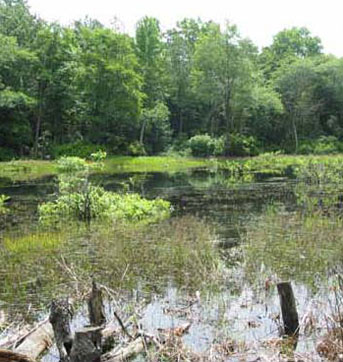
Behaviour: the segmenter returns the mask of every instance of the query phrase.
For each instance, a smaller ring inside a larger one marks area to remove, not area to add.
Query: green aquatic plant
[[[255,285],[257,277],[265,280],[271,276],[277,280],[288,279],[303,283],[315,287],[316,281],[325,279],[329,271],[341,262],[343,254],[343,223],[341,219],[335,216],[327,217],[317,213],[311,214],[305,214],[301,211],[289,212],[277,205],[272,205],[264,213],[248,226],[246,234],[243,238],[243,251],[245,263],[246,274]]]
[[[85,160],[75,157],[64,157],[58,161],[58,169],[60,173],[58,180],[58,196],[55,201],[44,203],[38,207],[40,223],[44,225],[52,225],[62,221],[84,221],[89,222],[96,219],[103,221],[115,221],[124,220],[132,222],[154,222],[169,217],[171,210],[171,206],[169,202],[161,199],[149,200],[143,198],[137,194],[120,194],[107,191],[102,187],[94,185],[89,181],[89,174],[92,169],[99,166],[99,162],[95,164],[89,164]],[[104,155],[99,155],[96,157],[98,161],[102,161]]]
[[[9,199],[9,197],[5,195],[0,195],[0,215],[6,214],[8,210],[6,206],[6,203]]]
[[[5,249],[9,252],[17,254],[41,252],[44,251],[50,251],[55,249],[62,243],[65,236],[63,233],[51,232],[36,232],[34,233],[26,234],[19,237],[4,236],[3,245]]]
[[[137,288],[147,294],[163,292],[167,286],[173,285],[193,293],[198,290],[217,290],[223,285],[222,278],[223,274],[219,253],[212,243],[215,237],[211,228],[201,220],[190,216],[170,218],[154,224],[130,224],[118,222],[109,224],[104,227],[103,223],[94,222],[92,229],[81,223],[77,228],[74,224],[66,225],[63,229],[43,231],[39,229],[24,235],[15,233],[4,235],[4,242],[0,250],[0,273],[2,280],[0,284],[0,298],[3,302],[2,308],[18,313],[21,309],[25,317],[28,313],[27,304],[31,303],[30,315],[45,309],[52,298],[62,295],[72,295],[84,287],[88,288],[90,275],[95,276],[99,282],[124,294]]]

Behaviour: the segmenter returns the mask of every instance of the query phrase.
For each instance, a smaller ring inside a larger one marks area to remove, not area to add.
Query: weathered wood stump
[[[70,323],[72,319],[73,315],[72,307],[67,298],[59,301],[53,301],[51,305],[50,314],[49,320],[52,325],[56,341],[56,343],[60,356],[60,362],[69,362],[69,357],[72,347],[73,340],[70,327]]]
[[[102,290],[98,285],[93,279],[92,286],[92,290],[89,297],[88,302],[88,310],[89,314],[90,324],[94,326],[100,326],[106,323],[106,320],[104,308]]]
[[[294,294],[292,289],[291,282],[282,282],[277,284],[278,293],[279,295],[281,308],[285,334],[291,337],[297,336],[299,331],[299,321]]]
[[[101,327],[86,327],[82,329],[75,332],[75,337],[73,343],[72,349],[70,355],[70,362],[100,362],[101,352],[101,340],[102,336],[101,332],[103,328]]]
[[[7,350],[0,350],[0,362],[33,362],[35,361],[31,358],[27,356],[17,353]]]

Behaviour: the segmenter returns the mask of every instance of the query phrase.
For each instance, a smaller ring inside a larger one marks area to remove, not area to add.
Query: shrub
[[[192,155],[198,157],[205,157],[210,156],[215,154],[216,146],[216,140],[207,134],[203,134],[205,135],[197,135],[192,137],[188,142]]]
[[[10,149],[2,147],[0,147],[0,161],[9,161],[15,158],[16,158],[16,154]]]
[[[299,147],[298,153],[303,154],[314,154],[319,155],[332,154],[340,152],[342,150],[342,146],[338,140],[335,136],[322,136],[315,140],[313,140],[303,141]]]
[[[101,221],[122,220],[136,222],[151,222],[163,219],[169,216],[171,210],[170,203],[161,199],[153,200],[147,200],[136,194],[121,194],[110,192],[99,186],[94,186],[88,181],[89,172],[95,167],[84,160],[76,157],[64,157],[58,161],[59,181],[59,195],[55,201],[42,204],[38,207],[40,223],[47,226],[63,221],[76,220],[89,222],[95,218]],[[94,157],[99,160],[103,160],[104,154],[99,153]]]
[[[259,154],[259,152],[256,139],[252,136],[246,136],[241,134],[235,133],[231,134],[230,134],[228,142],[228,149],[227,151],[230,156],[255,156]]]
[[[136,141],[132,143],[128,146],[128,155],[133,156],[144,156],[146,155],[146,151],[145,150],[144,145],[137,141]]]

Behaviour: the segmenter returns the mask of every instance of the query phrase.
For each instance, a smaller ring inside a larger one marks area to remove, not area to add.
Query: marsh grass
[[[50,161],[34,160],[17,160],[19,161],[0,162],[0,178],[8,178],[14,181],[23,181],[30,180],[56,174],[57,171],[55,163]]]
[[[32,310],[45,308],[53,297],[60,295],[70,295],[75,292],[76,284],[79,289],[89,284],[90,278],[96,277],[98,281],[116,290],[132,290],[137,288],[148,293],[163,293],[166,287],[171,284],[190,292],[204,288],[219,288],[221,277],[219,255],[212,245],[213,235],[211,230],[196,218],[184,217],[151,225],[130,225],[123,223],[93,225],[91,229],[84,226],[58,232],[38,232],[25,236],[5,235],[0,250],[0,275],[3,282],[0,286],[0,297],[7,305],[9,309],[26,308],[28,304],[32,304]]]
[[[343,221],[337,217],[327,217],[320,214],[304,214],[300,212],[289,213],[282,209],[275,207],[270,207],[267,212],[248,227],[243,246],[245,263],[248,274],[252,277],[257,274],[261,276],[262,270],[265,278],[272,275],[279,279],[294,280],[314,287],[318,279],[324,280],[329,270],[339,263],[343,255]]]
[[[102,172],[107,173],[135,172],[139,173],[152,172],[178,172],[193,168],[206,167],[212,167],[214,162],[213,160],[207,159],[202,159],[187,157],[175,157],[165,156],[145,157],[113,156],[105,160]],[[55,161],[31,160],[14,160],[16,161],[4,162],[0,162],[0,178],[6,178],[16,182],[36,179],[57,174],[57,165]]]
[[[5,236],[3,240],[3,248],[7,251],[11,253],[19,254],[32,253],[43,251],[44,252],[54,250],[58,248],[65,238],[64,234],[60,232],[38,232],[36,233],[32,233],[18,237]]]
[[[175,157],[165,156],[143,157],[115,156],[110,158],[105,162],[104,172],[110,173],[131,172],[178,172],[192,168],[208,167],[213,165],[213,161],[209,159],[194,158],[188,157]]]

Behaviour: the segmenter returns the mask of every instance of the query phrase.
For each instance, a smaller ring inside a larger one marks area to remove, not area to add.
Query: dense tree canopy
[[[183,19],[172,29],[162,32],[158,19],[145,17],[137,23],[135,36],[131,37],[115,29],[106,27],[95,19],[85,18],[67,27],[47,22],[32,15],[24,0],[0,0],[0,159],[22,156],[48,157],[75,145],[92,148],[100,145],[111,153],[134,154],[153,154],[187,147],[187,140],[198,135],[208,135],[223,145],[223,154],[233,154],[232,145],[239,140],[246,142],[252,139],[262,149],[282,149],[292,152],[301,151],[303,142],[326,137],[339,141],[343,139],[343,60],[323,54],[321,40],[305,28],[286,29],[275,35],[271,45],[259,51],[250,40],[241,37],[236,26],[229,24],[223,27],[213,22],[204,22],[199,19]]]

